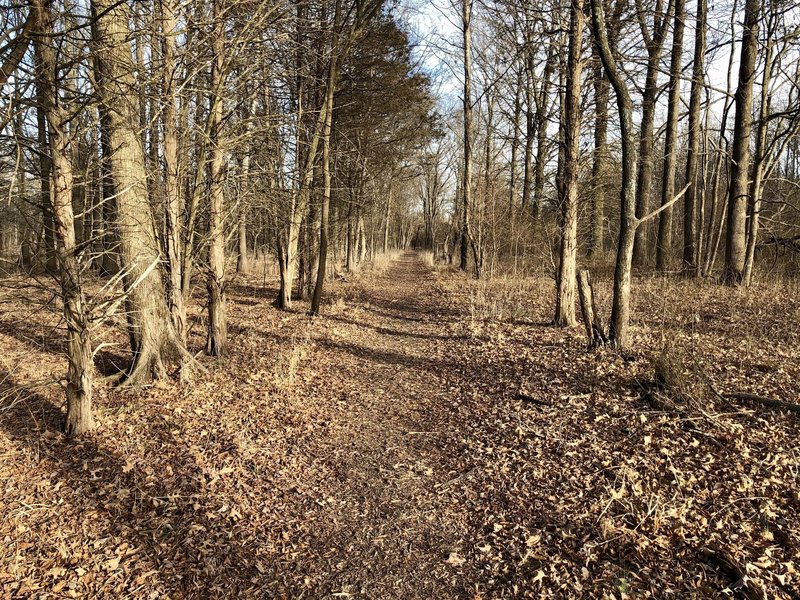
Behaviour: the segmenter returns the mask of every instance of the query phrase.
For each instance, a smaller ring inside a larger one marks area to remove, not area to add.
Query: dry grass
[[[277,389],[285,391],[295,385],[300,368],[303,360],[307,358],[312,343],[310,330],[308,327],[299,333],[292,334],[288,350],[283,350],[276,358],[274,370],[274,382]]]
[[[322,316],[309,321],[302,301],[288,314],[272,307],[276,284],[253,273],[231,285],[229,299],[232,357],[199,375],[191,386],[168,382],[135,393],[99,387],[95,397],[99,430],[75,444],[57,434],[62,388],[29,384],[64,376],[57,311],[34,313],[18,299],[0,298],[1,390],[26,388],[0,416],[0,597],[82,596],[86,597],[263,598],[267,597],[486,598],[717,598],[735,594],[736,580],[705,557],[706,550],[730,556],[770,598],[791,599],[798,584],[800,530],[797,461],[800,420],[775,410],[731,405],[711,396],[694,410],[662,411],[643,401],[642,383],[654,380],[654,362],[664,355],[660,373],[665,387],[693,392],[697,364],[716,390],[741,389],[792,399],[800,396],[798,297],[791,281],[744,291],[662,278],[636,279],[634,291],[634,356],[586,351],[582,330],[550,327],[554,283],[545,277],[478,280],[429,268],[407,257],[381,273],[331,284]],[[204,333],[195,300],[190,348],[199,351]],[[522,387],[535,402],[518,398]],[[599,293],[609,282],[598,276]]]

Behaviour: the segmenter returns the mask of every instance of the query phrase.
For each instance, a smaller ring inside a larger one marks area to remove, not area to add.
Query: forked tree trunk
[[[591,0],[591,7],[594,33],[599,52],[607,75],[616,95],[621,129],[622,161],[622,181],[620,195],[620,229],[614,280],[611,322],[609,332],[609,341],[618,348],[623,349],[629,345],[629,334],[631,279],[634,239],[637,226],[635,198],[636,194],[636,171],[637,167],[636,146],[636,136],[633,130],[633,106],[627,86],[618,69],[608,41],[602,0]]]
[[[281,255],[279,259],[280,277],[280,289],[276,303],[280,309],[288,310],[291,306],[291,293],[298,266],[298,247],[302,224],[309,204],[314,172],[314,163],[324,127],[327,117],[327,102],[323,100],[322,108],[318,113],[314,129],[312,133],[301,175],[300,187],[297,194],[297,200],[292,209],[286,239],[280,241]]]
[[[580,151],[581,98],[582,50],[584,19],[584,0],[572,0],[571,5],[565,105],[562,112],[562,125],[564,132],[564,155],[561,192],[562,219],[561,228],[560,259],[557,283],[557,298],[554,322],[557,326],[570,327],[577,323],[575,311],[576,285],[578,198],[578,178]]]
[[[595,111],[594,146],[592,172],[591,232],[588,253],[588,257],[595,260],[601,256],[605,250],[604,232],[606,192],[606,177],[609,156],[607,138],[609,115],[610,84],[603,70],[603,65],[594,42],[592,46],[594,64],[592,77],[594,85]],[[607,35],[610,48],[615,49],[622,22],[621,15],[627,3],[617,1],[611,21],[607,23],[608,29]]]
[[[135,85],[128,25],[129,19],[128,5],[111,0],[92,0],[92,36],[98,91],[102,108],[106,111],[109,142],[112,151],[110,163],[117,199],[117,220],[124,273],[123,282],[127,298],[129,330],[134,360],[127,376],[127,384],[134,385],[166,376],[168,366],[183,367],[191,358],[174,330],[165,301],[165,292],[159,265],[161,258],[149,201],[144,152],[138,135],[139,121],[138,104],[134,93]]]
[[[57,73],[56,54],[52,46],[54,29],[48,0],[36,0],[33,9],[36,15],[37,33],[35,44],[36,67],[38,94],[49,131],[49,148],[41,148],[42,153],[50,153],[53,179],[52,194],[52,206],[64,315],[67,328],[67,354],[69,363],[67,377],[67,413],[64,428],[66,435],[71,437],[87,432],[94,427],[92,412],[92,378],[93,366],[89,323],[84,301],[77,251],[72,200],[73,177],[70,144],[67,128],[70,112],[62,105],[55,78]]]
[[[223,121],[223,102],[224,90],[223,79],[224,57],[224,19],[222,13],[221,0],[214,0],[212,9],[214,24],[212,47],[214,58],[212,65],[210,78],[212,101],[209,171],[210,169],[209,203],[209,238],[207,283],[209,319],[206,352],[209,356],[224,357],[228,354],[227,322],[226,307],[224,205],[223,175],[225,158],[222,135]]]
[[[759,17],[761,5],[760,0],[746,0],[745,5],[738,84],[735,99],[736,107],[731,165],[731,173],[728,194],[728,206],[725,261],[722,280],[728,285],[738,285],[742,283],[746,253],[746,222],[749,186],[750,142],[752,122],[753,88],[758,41]]]

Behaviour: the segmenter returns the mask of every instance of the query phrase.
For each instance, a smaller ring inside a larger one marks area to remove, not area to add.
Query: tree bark
[[[636,217],[641,218],[649,211],[654,167],[653,147],[654,143],[654,123],[661,55],[669,18],[672,14],[673,0],[668,0],[667,12],[662,14],[663,0],[657,0],[654,13],[654,22],[652,36],[648,31],[641,0],[637,0],[637,14],[648,55],[644,90],[642,100],[642,119],[640,124],[638,179],[636,183]],[[636,230],[634,246],[634,265],[643,266],[647,259],[648,248],[647,225]]]
[[[728,285],[736,286],[742,284],[746,254],[746,213],[748,204],[750,153],[750,141],[752,126],[753,88],[756,58],[758,50],[758,33],[761,4],[760,0],[746,0],[745,4],[738,84],[735,99],[736,110],[734,124],[733,145],[731,161],[731,173],[728,194],[728,206],[725,259],[723,273],[723,281]]]
[[[43,151],[39,155],[39,164],[40,196],[39,201],[42,213],[43,227],[44,263],[45,271],[51,274],[57,274],[57,258],[55,252],[54,227],[51,196],[52,192],[51,186],[52,164],[50,152]],[[37,116],[38,144],[43,150],[49,148],[47,117],[43,108],[46,101],[43,97],[44,91],[41,85],[37,85],[36,91],[37,97]]]
[[[609,86],[607,78],[603,75],[603,67],[598,55],[593,73],[595,108],[594,147],[592,171],[592,196],[590,237],[588,255],[591,260],[595,260],[603,255],[604,249],[605,178],[607,156],[608,106],[609,98]]]
[[[702,221],[698,224],[698,200],[700,196],[699,181],[700,148],[702,133],[701,97],[704,84],[705,71],[706,23],[707,0],[697,0],[697,12],[695,24],[695,40],[692,77],[690,95],[688,133],[689,137],[686,167],[686,182],[689,187],[684,198],[683,235],[683,257],[682,268],[689,276],[698,276],[699,255],[698,232],[702,230]]]
[[[71,161],[71,145],[67,130],[70,112],[62,103],[57,87],[58,68],[55,51],[52,46],[54,33],[49,0],[35,0],[34,6],[37,36],[35,42],[37,88],[48,127],[49,149],[42,148],[42,153],[50,153],[52,168],[52,207],[64,316],[67,327],[67,349],[68,365],[66,394],[67,398],[67,411],[64,431],[70,437],[85,433],[94,427],[92,412],[92,354],[89,321],[82,290],[80,266],[78,261],[72,202],[73,175]]]
[[[571,6],[565,104],[562,111],[562,125],[564,132],[564,158],[560,201],[562,213],[560,253],[560,261],[557,282],[557,298],[554,322],[557,326],[570,327],[577,323],[575,311],[576,285],[578,198],[578,184],[580,149],[581,100],[582,50],[584,19],[584,0],[572,0]]]
[[[210,173],[209,200],[209,235],[207,283],[209,320],[206,353],[211,356],[225,357],[228,353],[225,266],[224,197],[224,181],[225,155],[223,135],[224,97],[224,45],[225,41],[224,18],[221,4],[223,0],[213,0],[212,7],[214,26],[212,45],[213,58],[210,81],[212,96],[212,101],[209,169]]]
[[[129,330],[134,359],[127,376],[127,384],[134,385],[167,375],[167,366],[184,367],[191,358],[174,330],[165,301],[165,292],[159,265],[161,258],[149,201],[144,152],[139,134],[139,115],[130,42],[128,5],[114,0],[92,0],[92,37],[98,92],[102,108],[106,111],[108,135],[111,150],[110,165],[117,199],[117,217],[122,261],[125,272],[123,283],[127,299]]]
[[[472,196],[472,118],[471,79],[472,75],[471,22],[472,0],[462,0],[463,67],[464,71],[463,96],[463,117],[464,121],[463,134],[463,162],[461,242],[460,255],[460,270],[466,271],[468,266],[468,255],[471,238],[470,227],[470,215]]]
[[[186,339],[186,315],[183,298],[181,268],[182,268],[181,247],[182,232],[181,213],[181,200],[179,166],[179,142],[177,126],[176,95],[176,36],[178,35],[175,10],[175,0],[156,0],[159,13],[163,67],[162,80],[162,115],[164,132],[163,141],[164,163],[164,184],[165,202],[163,243],[167,276],[165,282],[167,303],[173,326],[178,337],[185,343]]]
[[[665,153],[662,181],[661,200],[662,207],[668,204],[675,195],[675,182],[677,170],[678,136],[678,127],[680,107],[680,97],[682,57],[684,32],[685,8],[685,0],[674,0],[674,19],[673,36],[670,63],[670,77],[668,85],[668,112],[666,128]],[[664,209],[660,215],[659,222],[656,252],[656,267],[660,272],[668,268],[672,245],[673,212],[671,206]]]
[[[638,224],[635,211],[637,156],[636,158],[636,136],[633,130],[633,106],[627,86],[619,72],[608,40],[602,0],[590,0],[594,33],[599,52],[607,75],[616,95],[621,131],[622,159],[622,182],[620,194],[620,229],[614,279],[611,321],[608,340],[618,348],[623,349],[629,345],[629,334],[631,279],[631,271],[635,234]]]
[[[770,18],[765,42],[763,71],[761,87],[758,124],[757,128],[752,179],[750,186],[750,198],[748,232],[746,252],[743,274],[743,282],[744,286],[751,286],[756,248],[758,241],[761,208],[765,174],[766,153],[770,105],[771,101],[770,88],[772,78],[774,41],[772,26],[772,20]]]
[[[326,276],[329,232],[329,216],[331,197],[331,163],[330,156],[334,100],[337,54],[336,32],[334,30],[329,61],[325,101],[326,118],[323,131],[322,164],[323,188],[323,195],[320,215],[319,252],[316,279],[311,302],[310,314],[315,315],[319,314],[322,295]],[[337,26],[339,19],[338,12],[339,4],[334,18],[334,22]]]

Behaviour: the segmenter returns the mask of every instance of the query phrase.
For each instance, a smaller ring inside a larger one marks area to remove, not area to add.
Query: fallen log
[[[723,394],[724,398],[757,403],[770,407],[788,411],[800,415],[800,405],[786,401],[745,392],[734,392]]]
[[[542,406],[552,406],[551,402],[537,398],[533,396],[522,391],[517,392],[517,398],[524,401],[534,404]]]

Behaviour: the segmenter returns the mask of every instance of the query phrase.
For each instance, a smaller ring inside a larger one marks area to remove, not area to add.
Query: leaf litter
[[[707,390],[744,390],[798,401],[800,324],[785,315],[799,314],[797,296],[775,284],[747,293],[677,281],[637,280],[633,356],[587,351],[580,331],[548,327],[551,287],[534,279],[475,282],[446,271],[433,271],[409,255],[387,269],[334,285],[323,316],[310,321],[301,302],[292,314],[278,313],[268,302],[275,292],[256,277],[238,279],[230,289],[231,357],[188,385],[167,382],[135,393],[100,387],[96,394],[98,430],[75,444],[57,434],[62,390],[57,386],[20,387],[61,376],[62,348],[41,342],[56,324],[43,311],[18,331],[25,307],[5,302],[0,313],[5,404],[0,415],[0,597],[283,598],[363,597],[574,598],[796,597],[800,586],[798,416],[754,405],[732,404]],[[656,384],[652,367],[667,345],[688,385],[672,398]],[[202,315],[195,313],[190,346],[202,348]]]

